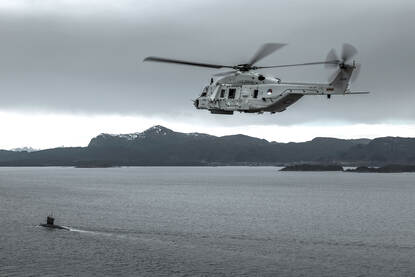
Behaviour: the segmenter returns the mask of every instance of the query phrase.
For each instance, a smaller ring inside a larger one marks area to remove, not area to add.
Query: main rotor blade
[[[354,56],[356,55],[358,51],[357,50],[355,47],[350,44],[344,43],[342,49],[342,51],[341,58],[343,62],[347,62],[349,60]]]
[[[272,66],[264,66],[254,67],[257,69],[273,68],[286,67],[303,66],[311,65],[328,64],[334,64],[336,65],[340,62],[337,60],[330,60],[332,61],[316,62],[305,63],[295,64],[278,65]]]
[[[277,43],[267,43],[263,45],[262,45],[248,63],[249,65],[253,65],[254,64],[260,60],[286,45],[287,44]]]
[[[237,72],[238,71],[234,70],[232,71],[228,71],[215,74],[212,76],[224,76],[233,74]]]
[[[147,57],[142,61],[146,62],[145,61],[157,62],[168,63],[177,64],[194,66],[203,67],[220,69],[221,68],[233,68],[233,66],[220,65],[216,64],[209,64],[205,63],[193,62],[181,60],[172,59],[159,57],[149,56],[151,57]]]

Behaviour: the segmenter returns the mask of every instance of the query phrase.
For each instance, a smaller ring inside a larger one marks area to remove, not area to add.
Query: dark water
[[[415,276],[415,174],[304,173],[278,172],[274,167],[171,167],[151,168],[136,168],[85,169],[65,168],[0,168],[0,276],[7,276],[195,276],[213,276]],[[50,211],[56,215],[58,224],[71,226],[72,231],[48,230],[37,226]]]

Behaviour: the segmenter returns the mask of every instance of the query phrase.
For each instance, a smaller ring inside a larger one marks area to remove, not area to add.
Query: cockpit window
[[[207,96],[208,88],[208,86],[204,87],[204,88],[201,94],[201,97]]]
[[[225,89],[221,89],[220,96],[220,98],[224,98],[225,96]]]

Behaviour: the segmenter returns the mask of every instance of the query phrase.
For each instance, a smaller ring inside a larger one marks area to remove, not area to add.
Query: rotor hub
[[[257,68],[249,64],[240,64],[235,66],[232,68],[234,69],[242,72],[246,72],[251,70],[255,70]]]

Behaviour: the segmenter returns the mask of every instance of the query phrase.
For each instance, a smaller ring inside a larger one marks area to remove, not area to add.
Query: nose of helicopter
[[[199,100],[197,99],[196,98],[193,102],[194,105],[198,110],[199,106]]]

